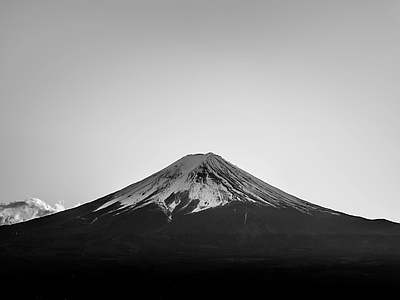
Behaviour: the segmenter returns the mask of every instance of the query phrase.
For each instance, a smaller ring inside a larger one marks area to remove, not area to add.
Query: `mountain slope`
[[[206,286],[218,290],[221,296],[236,296],[239,290],[247,296],[249,291],[262,291],[265,284],[277,288],[295,287],[316,289],[316,284],[322,289],[359,288],[363,291],[374,288],[395,288],[400,286],[400,225],[386,220],[369,220],[328,209],[297,198],[268,184],[212,153],[186,156],[147,178],[96,200],[62,212],[23,223],[0,227],[0,255],[3,270],[0,279],[10,284],[10,277],[20,281],[22,273],[30,282],[48,280],[57,286],[56,278],[62,278],[64,291],[74,298],[81,297],[84,290],[86,297],[104,296],[105,289],[98,289],[99,284],[107,287],[111,296],[126,290],[111,287],[132,285],[151,294],[148,298],[187,297],[184,289],[210,297],[209,290],[200,288]],[[233,281],[236,290],[225,290]],[[61,293],[63,299],[71,296]]]
[[[276,208],[293,208],[304,213],[311,213],[315,211],[322,211],[334,214],[338,213],[297,198],[282,191],[262,181],[228,162],[221,157],[212,153],[205,154],[189,155],[184,157],[162,170],[139,182],[131,185],[119,191],[114,195],[112,200],[108,201],[95,210],[98,211],[105,211],[116,215],[125,210],[134,210],[150,204],[156,204],[171,220],[173,215],[179,212],[193,213],[223,205],[236,201],[245,202]],[[112,212],[108,207],[113,206]]]
[[[137,251],[153,250],[162,251],[195,251],[198,244],[215,250],[232,251],[238,253],[246,249],[251,252],[265,253],[270,250],[283,249],[305,249],[319,251],[330,249],[337,251],[363,251],[372,252],[382,249],[393,251],[399,248],[398,239],[400,229],[398,224],[383,220],[369,220],[340,213],[294,197],[260,180],[223,159],[219,155],[209,154],[187,155],[158,172],[134,184],[96,200],[70,210],[1,231],[5,239],[33,235],[38,239],[42,238],[53,241],[46,244],[46,251],[58,252],[64,241],[78,240],[71,249],[80,253],[93,252],[96,244],[108,243],[108,247],[104,252],[119,254],[130,249],[126,242],[135,245]]]

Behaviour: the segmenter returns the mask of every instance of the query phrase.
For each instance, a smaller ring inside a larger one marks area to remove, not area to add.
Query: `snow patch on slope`
[[[188,155],[184,157],[156,173],[115,193],[114,198],[100,206],[94,211],[99,211],[117,203],[121,204],[116,210],[129,208],[133,210],[140,208],[152,203],[158,205],[168,217],[177,211],[185,210],[185,213],[193,213],[226,204],[232,201],[250,202],[277,208],[293,208],[304,213],[310,213],[315,210],[336,213],[290,195],[266,183],[228,162],[221,157],[212,153],[204,154]],[[176,195],[188,195],[186,200]]]

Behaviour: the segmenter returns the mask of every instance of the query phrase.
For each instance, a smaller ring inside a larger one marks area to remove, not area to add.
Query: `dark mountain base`
[[[12,295],[19,299],[197,299],[254,299],[288,296],[319,298],[335,295],[342,297],[353,293],[356,297],[388,294],[393,298],[393,291],[400,289],[400,225],[386,220],[369,220],[330,210],[294,197],[267,184],[213,154],[198,156],[187,156],[159,172],[126,188],[70,210],[34,220],[0,228],[0,282],[6,296]]]
[[[103,297],[122,297],[126,299],[190,299],[202,297],[213,299],[220,297],[247,297],[267,298],[275,293],[282,295],[305,295],[313,297],[336,294],[341,295],[371,295],[374,291],[380,295],[400,290],[400,259],[396,256],[374,256],[359,258],[348,256],[305,255],[291,252],[273,256],[258,257],[232,256],[226,257],[206,254],[201,255],[183,254],[176,256],[168,256],[156,253],[146,257],[74,257],[10,257],[2,260],[0,277],[3,288],[5,287],[20,299],[74,299]]]
[[[398,224],[385,221],[373,221],[360,218],[320,213],[304,214],[288,209],[284,211],[253,206],[245,203],[234,203],[223,207],[205,211],[192,215],[179,216],[169,222],[164,214],[150,205],[129,213],[119,215],[117,219],[108,215],[101,217],[84,212],[88,206],[22,224],[0,228],[0,281],[3,287],[18,294],[18,299],[92,299],[97,298],[152,299],[235,298],[265,298],[284,295],[315,297],[353,294],[357,296],[376,294],[380,295],[400,290],[400,238]]]

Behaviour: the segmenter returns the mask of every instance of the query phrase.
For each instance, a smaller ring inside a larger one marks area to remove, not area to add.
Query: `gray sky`
[[[263,180],[300,198],[333,209],[370,218],[385,218],[400,222],[400,202],[398,190],[400,179],[400,119],[400,1],[117,1],[0,1],[0,8],[0,161],[1,203],[37,196],[51,205],[62,200],[66,207],[93,200],[144,178],[189,153],[214,152]]]

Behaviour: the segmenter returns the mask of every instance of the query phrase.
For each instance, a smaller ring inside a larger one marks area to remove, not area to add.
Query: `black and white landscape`
[[[0,227],[1,283],[12,288],[17,287],[20,298],[60,299],[91,298],[98,296],[128,296],[134,299],[166,299],[207,297],[211,299],[221,297],[269,295],[273,293],[316,296],[318,291],[329,294],[355,292],[359,295],[376,291],[382,294],[400,288],[400,225],[383,219],[373,220],[353,216],[302,200],[264,182],[215,154],[209,153],[185,156],[155,174],[113,193],[75,208],[18,224]]]

